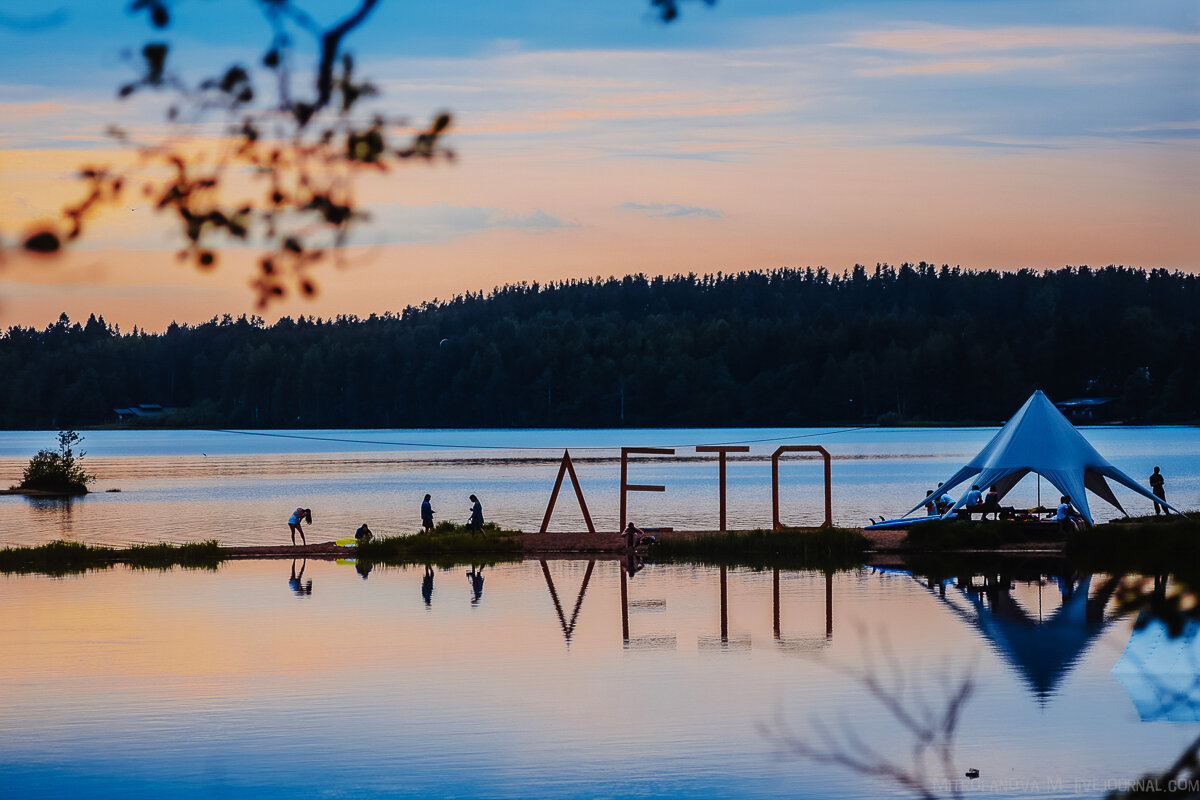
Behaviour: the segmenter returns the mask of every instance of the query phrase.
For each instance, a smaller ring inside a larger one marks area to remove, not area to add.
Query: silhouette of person
[[[467,525],[471,529],[477,532],[481,530],[484,524],[484,518],[481,504],[476,495],[472,494],[468,497],[472,503],[470,518]]]
[[[296,571],[296,560],[293,559],[291,567],[291,575],[289,579],[289,585],[293,592],[299,597],[304,597],[312,594],[312,579],[304,582],[303,577],[306,564],[306,558],[302,561],[299,572]]]
[[[366,522],[364,523],[355,531],[355,538],[360,544],[371,541],[374,537]]]
[[[302,521],[312,524],[312,520],[311,509],[303,508],[297,508],[288,519],[288,523],[291,534],[292,545],[295,545],[295,537],[298,532],[301,536],[302,544],[306,544],[304,533],[301,524]]]
[[[434,572],[430,564],[426,564],[421,589],[424,602],[427,608],[431,607],[431,602],[433,590]]]
[[[431,505],[431,494],[425,494],[420,511],[423,529],[427,533],[432,532],[434,527],[434,519],[433,521],[434,512]]]
[[[471,605],[478,605],[481,599],[484,583],[484,577],[482,573],[482,565],[478,566],[472,565],[472,568],[466,574],[471,586],[472,596]]]
[[[1165,478],[1161,473],[1159,466],[1154,466],[1152,475],[1149,478],[1149,483],[1154,495],[1165,502],[1165,488],[1164,490]],[[1170,509],[1163,505],[1158,502],[1154,502],[1154,510],[1156,516],[1160,514],[1160,509],[1170,515]]]
[[[1064,495],[1060,497],[1060,503],[1057,508],[1054,519],[1059,523],[1060,530],[1074,530],[1076,526],[1075,521],[1077,517],[1077,512],[1072,508],[1070,496]]]
[[[981,520],[986,519],[989,513],[993,514],[998,521],[1000,517],[999,493],[995,485],[991,485],[985,498]]]
[[[625,568],[630,578],[634,577],[636,573],[644,568],[644,558],[635,550],[631,549],[627,551],[625,562]]]
[[[370,573],[374,566],[373,562],[367,560],[359,559],[355,563],[357,573],[361,576],[364,581],[368,579]]]

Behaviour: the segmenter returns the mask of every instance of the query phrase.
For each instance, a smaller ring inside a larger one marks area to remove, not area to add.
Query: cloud
[[[1200,45],[1200,34],[1150,29],[1095,27],[1047,27],[965,28],[929,25],[884,31],[876,30],[855,31],[846,41],[835,46],[937,55],[1030,49],[1108,50],[1176,45]]]
[[[370,222],[361,228],[359,239],[369,239],[371,244],[398,243],[439,243],[486,231],[506,229],[537,233],[579,227],[559,219],[540,208],[526,214],[496,207],[462,206],[439,202],[433,204],[414,206],[395,203],[374,203],[369,206]],[[369,242],[357,241],[362,245]]]
[[[625,210],[641,213],[652,218],[675,218],[696,217],[716,219],[723,218],[724,214],[721,210],[669,203],[648,203],[626,202],[619,207]]]

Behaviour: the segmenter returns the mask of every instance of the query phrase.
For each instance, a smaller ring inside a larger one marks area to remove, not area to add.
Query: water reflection
[[[1154,617],[1147,608],[1139,614],[1134,630],[1112,673],[1126,690],[1142,721],[1200,722],[1200,621],[1188,621],[1179,635],[1172,636],[1167,623]]]
[[[772,582],[773,630],[774,640],[779,648],[788,652],[811,652],[821,650],[831,645],[833,638],[833,572],[828,570],[824,572],[825,608],[825,631],[823,637],[811,635],[795,636],[786,636],[782,635],[780,592],[780,569],[774,569]]]
[[[53,539],[66,540],[75,540],[73,513],[75,508],[76,497],[56,498],[31,498],[25,499],[36,520],[36,524],[46,530],[49,537]]]
[[[481,600],[484,584],[483,565],[472,565],[470,570],[466,574],[470,586],[471,594],[471,602],[472,606],[478,606]]]
[[[1042,701],[1012,657],[977,659],[979,690],[965,707],[958,751],[985,775],[1041,782],[1040,792],[973,784],[971,797],[1063,797],[1047,788],[1046,778],[1129,779],[1178,752],[1196,725],[1143,725],[1141,719],[1189,720],[1196,709],[1197,629],[1183,625],[1191,654],[1145,624],[1125,643],[1134,619],[1115,620],[1116,600],[1096,616],[1110,580],[1042,565],[1032,571],[962,568],[959,577],[944,581],[870,569],[830,572],[648,564],[632,578],[621,560],[550,560],[461,567],[435,614],[411,598],[418,583],[432,600],[433,565],[381,566],[364,582],[356,564],[288,557],[286,561],[229,561],[213,572],[134,572],[121,567],[64,580],[29,575],[1,577],[0,714],[0,783],[13,797],[79,797],[101,784],[108,795],[261,798],[267,781],[280,788],[272,797],[303,792],[375,798],[395,796],[395,775],[403,773],[406,793],[434,798],[467,794],[500,798],[655,797],[819,797],[837,800],[889,796],[894,786],[829,766],[779,761],[757,731],[776,714],[798,725],[810,717],[828,721],[832,730],[856,730],[900,764],[910,755],[899,727],[853,676],[868,670],[856,629],[886,630],[907,683],[935,701],[954,687],[944,679],[975,652],[1010,645],[988,626],[996,619],[1023,629],[1060,620],[1062,636],[1080,638],[1069,626],[1104,625]],[[1111,668],[1121,649],[1151,680],[1135,686]],[[322,581],[322,595],[298,595],[314,578]],[[279,592],[278,573],[290,566],[289,593]],[[1172,585],[1162,580],[1160,606],[1172,597]]]
[[[291,589],[297,597],[307,597],[312,595],[312,586],[313,582],[311,578],[304,582],[304,574],[307,564],[307,558],[301,561],[300,568],[298,573],[296,567],[296,559],[293,559],[291,565],[291,574],[289,580],[289,585]]]
[[[1009,572],[963,575],[953,579],[930,580],[913,576],[959,618],[978,632],[1019,674],[1039,701],[1043,703],[1056,692],[1057,687],[1075,664],[1112,621],[1104,612],[1119,585],[1119,578],[1106,578],[1095,593],[1090,592],[1093,575],[1075,574],[1068,571],[1061,575],[1039,576],[1031,580],[1019,581]],[[1037,610],[1026,607],[1030,598],[1021,601],[1014,595],[1020,586],[1037,585]],[[1057,598],[1045,599],[1043,590],[1051,582],[1057,586]],[[1051,610],[1045,610],[1044,602],[1055,601]]]
[[[595,565],[595,559],[589,560],[582,582],[579,589],[575,604],[569,622],[565,616],[548,564],[545,559],[541,559],[540,563],[543,575],[560,623],[566,644],[570,645],[587,590]],[[624,581],[624,573],[622,573],[622,581]]]
[[[424,566],[424,571],[421,590],[423,601],[427,609],[431,608],[434,583],[434,572],[431,564],[426,563]]]

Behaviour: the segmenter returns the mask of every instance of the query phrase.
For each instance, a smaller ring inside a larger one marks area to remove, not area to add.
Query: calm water
[[[820,444],[833,454],[833,512],[835,524],[859,526],[870,517],[898,516],[923,498],[925,489],[950,476],[991,438],[996,429],[870,429],[782,429],[586,431],[295,431],[244,433],[173,431],[99,431],[86,433],[87,462],[99,478],[90,495],[69,503],[0,496],[0,545],[35,544],[59,538],[103,544],[217,539],[226,544],[278,544],[287,540],[286,518],[297,505],[313,508],[312,541],[326,541],[350,535],[364,521],[380,534],[408,533],[419,527],[419,503],[426,492],[432,494],[437,520],[466,521],[469,493],[480,496],[488,519],[509,527],[535,531],[540,525],[564,448],[570,448],[593,520],[602,531],[618,529],[619,446],[676,446],[676,456],[631,456],[630,482],[665,485],[664,493],[630,493],[629,517],[640,524],[700,530],[718,527],[717,458],[695,454],[695,444],[749,443],[748,455],[731,455],[727,480],[729,525],[737,529],[771,526],[770,455],[779,445]],[[1200,506],[1200,427],[1124,428],[1082,428],[1089,441],[1116,466],[1142,482],[1158,464],[1167,477],[1168,499],[1181,508]],[[823,518],[822,468],[819,459],[786,455],[780,469],[782,520],[795,524],[818,524]],[[54,443],[52,432],[0,432],[0,482],[16,483],[31,454]],[[1053,502],[1058,492],[1031,475],[1005,499],[1020,507]],[[585,530],[573,493],[567,488],[552,519],[551,530]],[[1150,503],[1120,486],[1114,493],[1132,514],[1149,513]],[[1098,522],[1120,514],[1094,497],[1091,508]]]
[[[986,575],[999,594],[971,592],[986,576],[966,576],[941,586],[895,571],[862,570],[834,575],[651,565],[625,581],[619,561],[533,561],[484,568],[478,587],[463,568],[434,570],[428,587],[424,568],[375,568],[364,581],[354,565],[312,560],[229,562],[216,571],[131,571],[122,567],[61,579],[33,576],[0,576],[0,797],[551,797],[876,797],[900,794],[893,786],[863,776],[778,755],[779,725],[813,741],[855,733],[882,756],[906,767],[911,737],[852,676],[868,668],[916,708],[941,709],[946,686],[973,670],[977,685],[966,706],[952,769],[979,768],[983,777],[966,787],[968,797],[1101,797],[1106,786],[1164,766],[1200,731],[1200,697],[1165,702],[1155,687],[1176,679],[1157,667],[1198,664],[1197,637],[1158,643],[1152,625],[1131,638],[1132,620],[1084,613],[1104,576],[1023,581]],[[301,587],[311,581],[311,594],[297,594],[289,581],[302,565]]]
[[[855,733],[884,757],[904,766],[911,739],[854,676],[869,669],[916,706],[940,709],[947,685],[973,669],[977,684],[965,711],[953,769],[980,768],[983,777],[963,788],[970,797],[1101,797],[1108,788],[1169,763],[1200,729],[1198,636],[1167,642],[1153,624],[1139,634],[1097,594],[1105,576],[1038,577],[964,575],[946,585],[873,568],[835,575],[651,565],[630,578],[616,561],[533,561],[471,570],[377,567],[364,578],[353,563],[281,561],[228,562],[215,571],[133,571],[121,567],[74,577],[0,576],[0,792],[5,797],[602,797],[874,797],[895,794],[894,787],[839,768],[779,756],[781,725],[812,741]],[[821,444],[833,453],[834,522],[850,525],[904,511],[985,444],[993,429],[798,430],[677,431],[298,431],[269,436],[208,432],[92,432],[85,445],[99,490],[69,503],[0,496],[0,545],[33,544],[59,538],[109,544],[216,539],[228,544],[287,542],[285,518],[297,504],[314,508],[310,542],[348,536],[362,521],[383,534],[413,531],[422,494],[432,493],[438,519],[465,520],[468,493],[480,495],[489,519],[530,531],[539,525],[563,448],[570,446],[592,515],[601,529],[617,528],[619,446],[680,446],[675,458],[639,457],[629,480],[666,485],[666,493],[630,495],[630,517],[643,524],[711,530],[717,518],[717,460],[694,455],[694,444],[754,441],[749,457],[732,457],[728,475],[730,524],[745,528],[770,524],[770,453],[780,444]],[[1100,429],[1084,433],[1116,466],[1141,479],[1160,464],[1173,503],[1200,506],[1200,433],[1196,428]],[[785,521],[816,524],[822,516],[821,462],[793,457],[781,469]],[[31,453],[54,442],[51,433],[0,433],[0,481],[15,482]],[[550,528],[581,531],[583,522],[567,489]],[[1037,481],[1027,479],[1012,496],[1017,505],[1036,503]],[[1117,488],[1132,514],[1149,510],[1146,501]]]

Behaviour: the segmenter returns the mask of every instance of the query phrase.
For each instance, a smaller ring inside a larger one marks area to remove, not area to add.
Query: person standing
[[[484,518],[481,503],[473,493],[469,498],[472,503],[471,513],[468,525],[469,528],[477,532],[481,530],[484,524]]]
[[[312,524],[311,509],[303,508],[297,508],[288,519],[288,523],[291,534],[292,545],[295,545],[295,537],[298,532],[301,536],[302,544],[306,544],[306,541],[301,523],[303,521]]]
[[[433,516],[434,513],[431,504],[431,494],[426,494],[422,503],[420,512],[422,521],[423,530],[427,533],[431,533],[434,527]]]
[[[1159,502],[1154,502],[1154,506],[1155,516],[1159,515],[1161,511],[1165,511],[1169,515],[1170,511],[1165,504],[1165,488],[1164,490],[1165,479],[1160,471],[1160,467],[1154,466],[1152,475],[1148,478],[1153,494],[1164,502],[1161,506]]]

